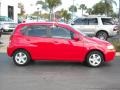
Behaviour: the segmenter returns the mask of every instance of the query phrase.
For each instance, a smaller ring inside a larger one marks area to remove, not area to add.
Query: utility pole
[[[73,6],[72,10],[73,8],[72,13],[72,20],[74,16],[74,0],[73,1]]]
[[[120,0],[119,1],[119,28],[120,26]]]

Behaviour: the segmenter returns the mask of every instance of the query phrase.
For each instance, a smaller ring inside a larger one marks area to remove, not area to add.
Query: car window
[[[48,27],[46,26],[29,26],[31,27],[27,27],[27,30],[23,29],[23,31],[27,31],[24,33],[29,36],[41,37],[45,37],[49,35],[47,35]]]
[[[114,24],[112,18],[101,18],[101,19],[103,23],[103,25],[113,25]]]
[[[1,16],[0,19],[0,21],[11,21],[12,23],[13,20],[7,17]]]
[[[98,25],[98,22],[97,18],[90,18],[88,19],[89,25]]]
[[[88,25],[88,20],[85,18],[79,18],[75,20],[74,23],[76,25]]]
[[[64,28],[59,27],[55,27],[51,29],[50,32],[51,36],[55,38],[62,38],[71,39],[72,37],[72,32]]]

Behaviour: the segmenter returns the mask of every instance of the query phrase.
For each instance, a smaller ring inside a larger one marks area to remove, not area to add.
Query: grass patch
[[[115,40],[111,42],[114,46],[117,52],[120,52],[120,40]]]

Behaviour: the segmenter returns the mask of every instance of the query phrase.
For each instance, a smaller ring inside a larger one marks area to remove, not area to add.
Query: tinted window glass
[[[71,39],[71,32],[68,30],[64,28],[58,27],[54,27],[56,28],[52,28],[50,32],[52,37],[60,38],[64,38]]]
[[[89,21],[89,25],[98,25],[98,23],[97,18],[89,18],[88,21]]]
[[[74,23],[76,25],[88,25],[88,20],[84,18],[79,18],[75,20]]]
[[[13,21],[13,20],[9,18],[4,16],[0,16],[0,21]]]
[[[112,18],[101,18],[103,23],[103,25],[113,25],[114,24]]]
[[[42,36],[44,36],[42,37],[47,36],[47,33],[48,27],[44,26],[30,26],[32,27],[28,27],[26,31],[26,34],[29,36],[39,36],[37,37]]]

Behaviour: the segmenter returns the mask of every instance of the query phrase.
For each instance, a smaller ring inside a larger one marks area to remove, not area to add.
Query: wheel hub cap
[[[21,64],[22,64],[26,63],[27,59],[27,57],[25,53],[20,52],[16,54],[15,59],[16,63]]]
[[[102,60],[100,55],[96,54],[92,54],[89,59],[90,64],[93,66],[98,66],[101,62]]]

